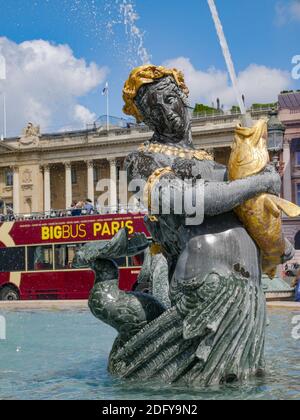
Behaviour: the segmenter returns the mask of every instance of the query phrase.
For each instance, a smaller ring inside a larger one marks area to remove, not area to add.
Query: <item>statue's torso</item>
[[[171,269],[170,276],[176,271],[176,276],[188,279],[195,276],[214,271],[226,275],[233,272],[241,272],[243,276],[259,281],[261,275],[260,270],[260,254],[257,247],[245,229],[233,213],[227,213],[219,216],[206,218],[201,226],[186,226],[184,216],[164,215],[159,215],[156,222],[146,221],[147,226],[154,240],[162,245]],[[159,154],[145,154],[141,151],[131,159],[130,168],[131,176],[138,173],[146,182],[156,169],[174,165],[176,158]],[[195,161],[198,174],[204,181],[217,182],[223,182],[226,175],[226,168],[211,161]]]
[[[176,277],[179,279],[190,279],[206,273],[217,273],[226,277],[230,276],[234,272],[239,274],[243,277],[258,282],[261,276],[260,267],[260,253],[255,243],[233,213],[228,213],[215,217],[206,219],[201,226],[189,228],[185,228],[185,239],[186,243],[179,257],[176,269]]]

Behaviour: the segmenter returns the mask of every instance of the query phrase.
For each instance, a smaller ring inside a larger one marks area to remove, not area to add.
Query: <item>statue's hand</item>
[[[264,172],[261,174],[262,180],[262,181],[266,187],[266,192],[267,192],[274,195],[279,196],[281,192],[281,178],[277,171],[276,170],[273,165],[268,165]]]

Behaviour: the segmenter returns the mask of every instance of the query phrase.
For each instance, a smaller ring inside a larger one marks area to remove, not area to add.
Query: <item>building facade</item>
[[[41,134],[38,128],[29,123],[20,137],[3,140],[0,144],[1,159],[0,164],[0,197],[8,207],[12,207],[15,214],[49,213],[53,210],[64,210],[70,208],[73,201],[89,199],[95,202],[100,193],[97,189],[98,182],[104,179],[110,179],[112,192],[107,205],[114,210],[120,203],[118,184],[119,172],[123,169],[125,157],[150,138],[152,133],[145,126],[133,126],[126,128],[112,128],[108,131],[100,127],[94,127],[89,130],[54,134]],[[280,95],[280,118],[286,127],[286,131],[282,156],[285,166],[283,181],[283,194],[286,199],[300,204],[300,109],[299,94],[287,101],[282,101]],[[193,137],[196,148],[203,148],[213,153],[216,161],[226,165],[229,159],[234,130],[240,119],[240,115],[228,114],[220,114],[194,118],[192,125]],[[300,256],[300,237],[296,237],[300,229],[300,220],[284,220],[284,227],[288,238],[299,245],[299,258]],[[257,110],[252,113],[253,120],[268,116],[270,110]],[[291,108],[290,102],[296,106]]]
[[[279,118],[285,127],[285,133],[282,157],[282,160],[285,168],[283,178],[283,196],[286,200],[294,202],[300,206],[300,92],[291,92],[279,95]],[[284,217],[284,225],[286,236],[295,244],[296,252],[296,260],[300,263],[300,218],[294,219],[289,219]]]

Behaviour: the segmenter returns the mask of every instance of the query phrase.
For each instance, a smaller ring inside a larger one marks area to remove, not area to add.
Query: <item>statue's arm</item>
[[[175,189],[182,188],[175,179],[179,177],[182,180],[190,179],[198,180],[204,179],[204,213],[208,216],[214,216],[228,212],[232,210],[246,201],[262,193],[269,193],[279,195],[281,187],[281,179],[277,173],[271,165],[266,168],[265,172],[258,175],[243,179],[230,182],[228,179],[228,171],[226,166],[213,162],[198,162],[194,160],[176,160],[173,165],[172,170],[174,179],[171,183]],[[189,191],[189,196],[194,198],[195,203],[195,191]]]
[[[218,170],[213,172],[218,175],[211,176],[218,181],[204,181],[204,211],[206,216],[214,216],[229,212],[246,201],[262,193],[267,193],[279,195],[281,186],[281,179],[273,167],[269,167],[261,174],[244,179],[228,182],[226,167],[219,165]],[[159,202],[164,204],[170,208],[171,213],[175,212],[176,206],[174,200],[183,190],[183,180],[192,178],[197,179],[197,175],[184,165],[184,168],[179,169],[177,161],[173,166],[168,174],[164,175],[157,180],[160,186],[160,193]],[[126,161],[126,165],[130,179],[141,178],[147,180],[159,167],[153,155],[142,155],[137,152],[130,155]],[[186,185],[187,194],[193,199],[197,193],[195,186]],[[174,190],[171,194],[166,193],[168,189]],[[184,214],[189,217],[194,214]],[[170,196],[170,203],[166,202]]]
[[[246,201],[262,193],[280,194],[281,181],[280,176],[269,168],[267,171],[261,174],[244,179],[228,182],[223,181],[219,182],[207,181],[202,184],[195,185],[185,184],[185,193],[188,200],[194,204],[188,207],[193,211],[193,206],[197,203],[196,194],[201,194],[202,187],[202,201],[204,198],[204,214],[207,216],[214,216],[229,212]],[[176,207],[173,197],[178,197],[180,191],[183,191],[183,180],[175,176],[175,173],[170,173],[160,179],[160,193],[159,202],[166,204],[166,200],[169,196],[171,201],[167,204],[170,208],[172,214]],[[185,216],[190,217],[194,216],[194,213],[188,214],[185,210]],[[171,194],[166,191],[169,189],[174,190]],[[203,194],[203,187],[204,189],[204,197]]]
[[[214,216],[231,211],[248,200],[262,193],[279,194],[281,183],[280,177],[275,172],[269,171],[260,175],[254,176],[244,179],[228,182],[209,182],[205,183],[204,204],[205,214],[209,216]]]
[[[212,161],[198,161],[195,159],[190,160],[182,159],[176,159],[171,167],[173,171],[176,176],[182,179],[203,179],[211,181],[220,182],[224,182],[228,181],[228,170],[226,166]]]

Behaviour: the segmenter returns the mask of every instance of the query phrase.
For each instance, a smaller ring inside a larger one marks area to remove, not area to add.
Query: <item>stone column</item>
[[[113,212],[117,211],[118,204],[117,199],[117,164],[116,159],[109,159],[110,165],[110,203],[111,211]]]
[[[68,209],[71,207],[72,203],[72,167],[71,162],[65,162],[65,195],[66,209]]]
[[[91,160],[86,162],[87,164],[87,185],[88,183],[87,194],[89,199],[92,200],[93,204],[95,204],[94,182],[94,162]]]
[[[48,165],[44,165],[43,169],[44,171],[44,212],[46,213],[50,213],[51,209],[51,191],[50,172],[50,165],[46,164]]]
[[[14,214],[19,214],[20,212],[20,187],[19,168],[17,167],[13,167],[13,204]]]
[[[291,161],[291,149],[290,151],[291,140],[287,139],[285,139],[284,144],[283,156],[283,160],[285,164],[285,168],[283,178],[283,189],[284,199],[285,199],[292,202],[292,181],[291,174],[292,176]]]

